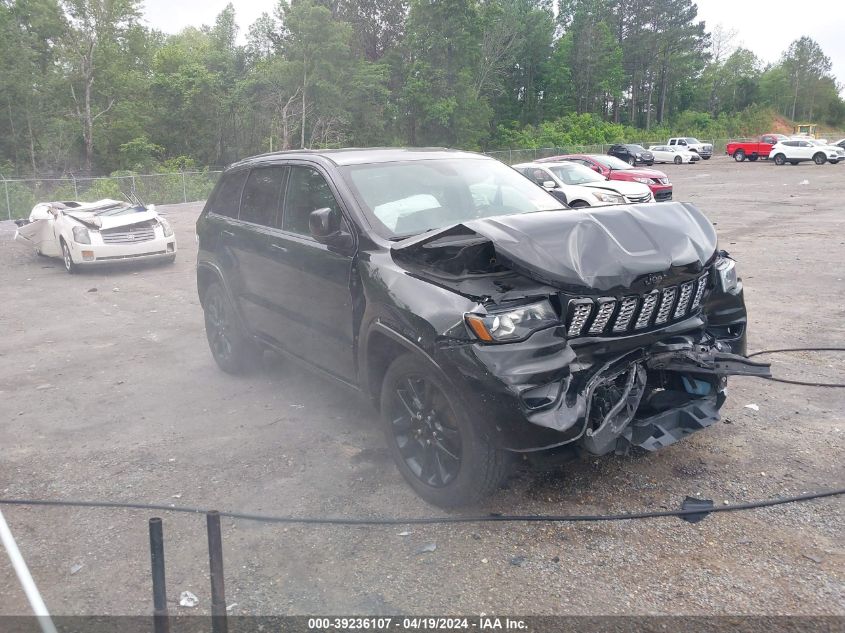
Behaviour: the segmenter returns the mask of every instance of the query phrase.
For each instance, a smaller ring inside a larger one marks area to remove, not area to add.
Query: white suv
[[[618,204],[654,202],[649,186],[635,182],[609,180],[587,167],[573,162],[563,161],[558,163],[551,162],[518,164],[512,167],[560,199],[573,208]]]
[[[830,145],[810,139],[792,139],[781,141],[774,145],[770,151],[769,158],[773,160],[776,165],[783,165],[788,162],[794,165],[802,161],[814,161],[818,166],[828,162],[835,164],[845,159],[845,149],[834,145]]]
[[[670,138],[666,145],[673,146],[677,146],[681,148],[697,154],[704,160],[708,160],[711,158],[713,151],[713,145],[709,143],[704,143],[693,137],[677,137],[675,138]]]

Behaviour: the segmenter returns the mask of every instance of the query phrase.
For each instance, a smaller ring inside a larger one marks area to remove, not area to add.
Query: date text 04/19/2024
[[[524,620],[504,617],[482,616],[473,618],[461,617],[418,617],[316,617],[308,619],[308,630],[313,631],[348,631],[367,630],[375,632],[397,630],[428,630],[435,631],[488,630],[501,630],[524,631],[529,628]]]

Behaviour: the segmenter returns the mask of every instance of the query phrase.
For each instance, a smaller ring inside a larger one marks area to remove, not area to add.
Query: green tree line
[[[120,170],[151,171],[222,165],[257,152],[304,147],[396,145],[438,145],[480,150],[548,144],[610,142],[671,129],[684,134],[723,130],[725,134],[764,132],[764,110],[833,127],[845,125],[845,106],[828,59],[814,40],[803,36],[791,44],[777,63],[766,65],[749,49],[733,46],[730,35],[719,28],[708,31],[692,0],[556,0],[475,0],[281,0],[272,14],[262,14],[240,39],[232,4],[218,15],[213,25],[191,27],[171,36],[144,26],[139,0],[0,0],[0,170],[4,175],[99,174]]]

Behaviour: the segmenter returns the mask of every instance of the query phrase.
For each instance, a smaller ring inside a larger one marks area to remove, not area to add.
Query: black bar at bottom
[[[161,518],[150,518],[149,523],[149,531],[154,609],[154,633],[169,633],[170,629],[169,616],[167,607],[164,552],[163,527]]]
[[[212,633],[228,633],[223,564],[222,540],[219,511],[208,511],[207,516],[207,525],[212,601],[211,605],[212,617]]]

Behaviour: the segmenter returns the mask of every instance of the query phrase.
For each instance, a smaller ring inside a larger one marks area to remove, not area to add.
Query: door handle
[[[234,233],[232,231],[226,230],[225,229],[221,231],[221,234],[226,237],[234,237]]]
[[[287,253],[288,252],[288,248],[276,243],[271,243],[271,248],[275,249],[283,253]]]

